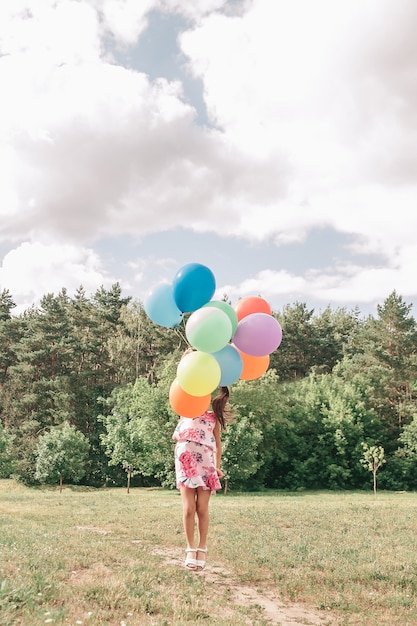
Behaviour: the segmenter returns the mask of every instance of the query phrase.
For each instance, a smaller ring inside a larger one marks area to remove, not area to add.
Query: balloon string
[[[176,333],[180,338],[186,345],[187,347],[191,347],[184,335],[181,332],[178,327],[175,327],[174,330]]]

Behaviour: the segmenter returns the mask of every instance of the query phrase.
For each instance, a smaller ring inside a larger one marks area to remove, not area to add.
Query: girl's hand
[[[220,468],[216,468],[216,471],[219,479],[223,478],[224,477],[224,473]]]

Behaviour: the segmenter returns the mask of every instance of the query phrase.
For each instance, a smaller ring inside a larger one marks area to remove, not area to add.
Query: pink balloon
[[[253,356],[263,356],[268,355],[278,348],[282,340],[282,329],[278,321],[272,316],[266,313],[253,313],[241,319],[238,324],[237,330],[233,337],[233,343],[238,349],[247,354]]]

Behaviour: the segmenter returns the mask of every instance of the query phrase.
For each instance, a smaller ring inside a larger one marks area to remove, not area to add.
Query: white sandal
[[[198,563],[196,558],[191,558],[193,557],[188,556],[189,553],[197,553],[197,549],[195,548],[187,548],[188,549],[185,549],[186,554],[187,554],[184,565],[189,569],[195,570],[197,567]]]
[[[206,564],[206,560],[203,561],[203,560],[196,559],[196,566],[198,570],[201,570],[205,568]],[[198,552],[207,553],[207,548],[197,548],[196,551],[196,557]]]

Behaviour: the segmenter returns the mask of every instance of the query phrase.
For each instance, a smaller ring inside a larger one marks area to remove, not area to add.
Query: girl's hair
[[[229,415],[230,412],[226,409],[226,405],[229,399],[229,390],[227,386],[221,386],[218,394],[212,401],[212,408],[214,413],[216,417],[220,423],[222,430],[225,430]]]

